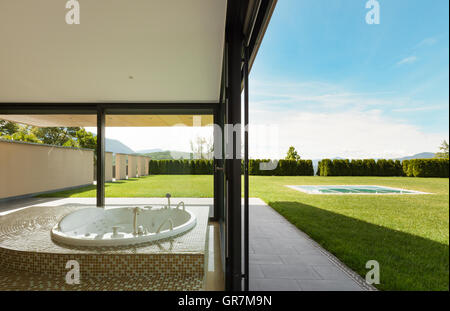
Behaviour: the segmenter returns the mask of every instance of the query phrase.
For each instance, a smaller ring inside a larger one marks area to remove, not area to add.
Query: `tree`
[[[449,145],[447,141],[445,140],[444,140],[439,148],[442,151],[435,154],[437,155],[435,157],[439,158],[448,159],[449,159]]]
[[[42,144],[42,141],[36,137],[36,136],[25,127],[21,126],[16,132],[11,135],[7,135],[1,136],[2,138],[17,141],[29,142],[34,143],[38,143]]]
[[[191,150],[193,155],[193,159],[211,159],[213,155],[213,147],[212,138],[208,139],[204,137],[197,136],[195,140],[194,141],[190,141]]]
[[[0,120],[0,137],[9,135],[8,136],[12,135],[19,130],[19,125],[13,122],[2,120]]]
[[[29,142],[69,147],[93,149],[96,150],[97,146],[96,136],[80,127],[46,127],[42,128],[22,125],[12,122],[0,120],[0,137],[6,139]]]
[[[81,129],[78,127],[41,127],[43,128],[33,127],[32,132],[45,144],[61,146],[78,147],[80,146],[76,140],[76,132]]]
[[[286,156],[285,159],[288,160],[293,160],[298,161],[302,158],[298,154],[294,147],[292,146],[290,146]]]
[[[30,131],[32,127],[18,124],[13,122],[0,120],[0,138],[11,140],[28,142],[35,143],[43,143],[35,134]]]
[[[80,128],[76,133],[76,137],[79,147],[84,148],[97,150],[97,140],[95,136],[90,132],[87,132],[84,128]]]

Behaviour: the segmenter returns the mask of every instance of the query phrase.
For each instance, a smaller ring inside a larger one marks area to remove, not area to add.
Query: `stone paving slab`
[[[286,291],[354,291],[377,290],[366,283],[364,279],[347,267],[334,256],[328,252],[261,200],[254,200],[250,206],[250,250],[249,254],[250,274],[250,290]]]

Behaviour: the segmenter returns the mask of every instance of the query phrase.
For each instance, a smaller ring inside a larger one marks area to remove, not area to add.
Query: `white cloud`
[[[447,107],[448,109],[448,104],[446,105],[441,105],[425,106],[427,105],[414,107],[397,108],[392,110],[392,111],[397,112],[413,112],[428,111],[445,110]]]
[[[435,152],[443,139],[448,139],[448,133],[425,133],[419,128],[405,122],[386,117],[380,110],[374,109],[365,111],[351,110],[336,112],[301,112],[294,110],[285,110],[281,109],[277,111],[262,109],[251,109],[251,123],[249,135],[250,145],[250,158],[283,158],[289,146],[294,145],[304,159],[311,159],[331,157],[356,158],[394,158],[426,151]],[[106,132],[106,137],[119,140],[134,150],[160,148],[164,150],[190,151],[190,141],[199,135],[207,137],[212,135],[212,127],[199,128],[181,127],[151,127],[145,128],[127,127],[107,127]],[[95,133],[95,127],[86,129]]]
[[[446,106],[439,103],[432,104],[415,101],[408,97],[400,97],[394,92],[351,92],[340,86],[318,82],[298,83],[268,82],[251,81],[250,117],[250,156],[254,158],[283,158],[289,146],[293,145],[299,150],[303,158],[343,157],[348,158],[394,158],[426,151],[435,152],[443,139],[448,139],[448,133],[429,133],[405,121],[388,117],[385,113],[390,111],[398,112],[436,110]],[[190,142],[196,135],[207,136],[212,134],[212,128],[107,128],[106,137],[118,139],[135,150],[157,148],[172,150],[190,151]]]
[[[393,92],[352,92],[347,90],[340,86],[317,82],[303,83],[279,83],[252,81],[251,88],[252,106],[264,107],[275,110],[279,109],[280,105],[289,106],[300,106],[304,109],[324,109],[328,110],[332,109],[341,110],[342,108],[367,109],[374,107],[392,107],[393,104],[400,105],[409,104],[410,98],[393,98]]]
[[[410,56],[405,58],[404,58],[398,62],[397,61],[397,65],[410,64],[415,62],[419,59],[415,56]]]
[[[269,124],[277,129],[278,135],[276,141],[257,136],[262,130],[251,130],[250,135],[251,148],[249,153],[254,157],[263,157],[267,150],[276,153],[276,157],[283,157],[289,146],[294,145],[305,158],[341,157],[350,158],[393,158],[428,151],[435,151],[443,139],[448,137],[448,133],[427,133],[420,128],[402,120],[395,119],[386,115],[387,112],[408,112],[445,109],[447,104],[420,102],[411,97],[390,92],[352,92],[338,85],[313,82],[303,83],[277,83],[254,81],[252,84],[251,121],[261,124]]]
[[[433,37],[428,37],[430,38],[426,38],[420,42],[414,47],[417,48],[425,46],[431,46],[437,43],[437,38]]]
[[[278,141],[257,137],[260,131],[255,131],[250,128],[250,154],[255,158],[264,157],[266,150],[271,150],[274,145],[278,146],[278,157],[283,157],[289,146],[294,145],[304,158],[319,158],[339,156],[345,158],[393,158],[427,151],[434,152],[444,138],[448,138],[448,133],[432,134],[425,133],[415,126],[384,117],[380,111],[374,110],[365,112],[357,111],[347,111],[331,113],[299,112],[294,111],[274,113],[261,110],[254,113],[253,118],[264,124],[270,124],[278,129]]]

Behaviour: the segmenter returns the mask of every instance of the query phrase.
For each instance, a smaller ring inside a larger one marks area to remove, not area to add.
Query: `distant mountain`
[[[401,161],[405,160],[418,159],[424,159],[433,158],[435,157],[435,153],[427,152],[422,152],[424,153],[420,153],[410,156],[403,157],[401,158],[397,158],[397,160],[401,160]]]
[[[155,149],[147,149],[135,151],[135,153],[142,154],[147,154],[157,152],[161,152],[164,150],[157,148]]]
[[[113,139],[105,138],[105,151],[108,152],[118,153],[131,154],[135,153],[133,150],[121,142],[117,140]]]
[[[165,159],[169,160],[174,159],[190,159],[192,153],[180,151],[165,150],[158,148],[151,149],[147,149],[135,151],[120,141],[119,140],[106,138],[105,141],[105,151],[108,152],[128,154],[137,154],[146,155],[156,160],[161,160]]]
[[[146,153],[144,154],[155,160],[163,160],[182,159],[189,160],[191,156],[191,153],[179,151],[172,151],[168,150],[166,151],[162,151]]]

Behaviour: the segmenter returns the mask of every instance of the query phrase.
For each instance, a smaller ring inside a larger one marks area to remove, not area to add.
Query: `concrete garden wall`
[[[94,159],[94,151],[89,149],[83,149],[19,142],[0,140],[0,199],[21,196],[25,196],[33,194],[93,184]]]

